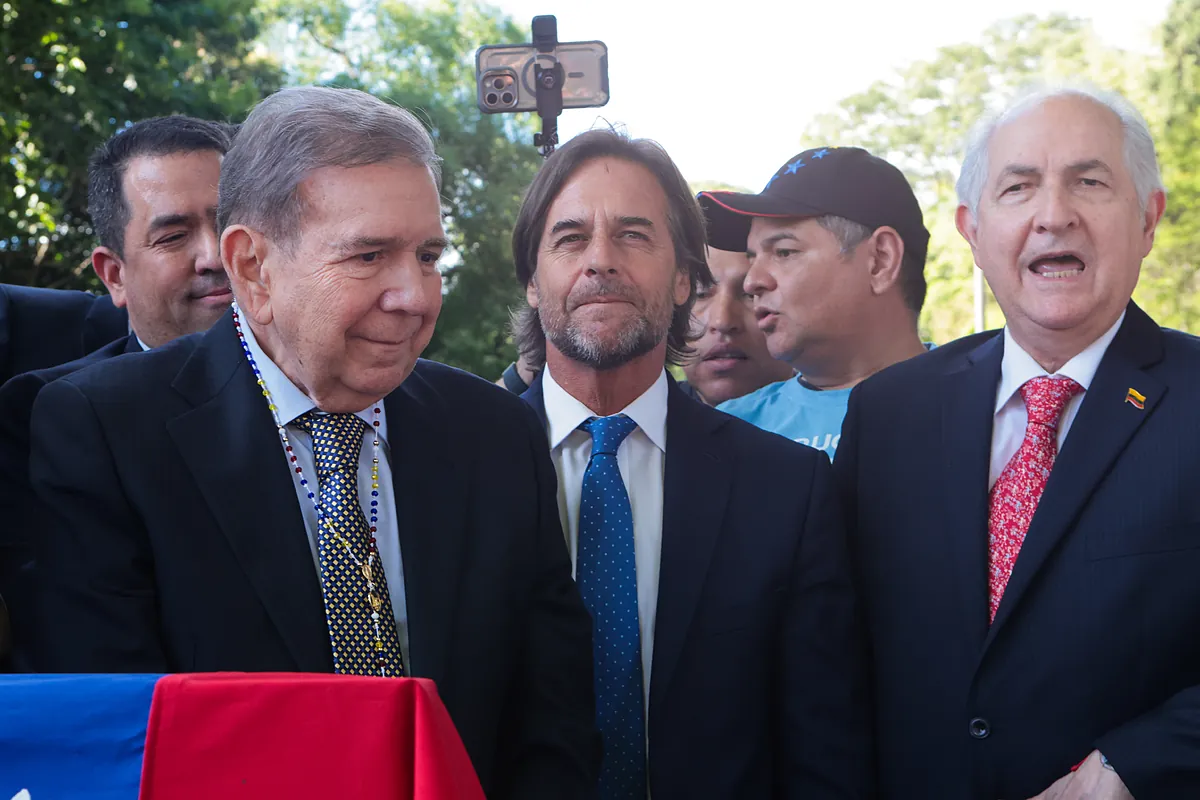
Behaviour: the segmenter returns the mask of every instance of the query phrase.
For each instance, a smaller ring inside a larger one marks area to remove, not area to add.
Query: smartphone
[[[479,48],[476,55],[477,105],[485,113],[536,112],[535,64],[550,69],[557,63],[562,65],[565,75],[563,94],[563,109],[604,106],[609,100],[607,47],[602,41],[559,43],[552,53],[539,52],[533,44],[511,45],[490,45]]]

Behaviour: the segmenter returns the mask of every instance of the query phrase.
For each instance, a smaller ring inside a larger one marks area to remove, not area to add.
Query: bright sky
[[[559,122],[562,140],[593,126],[598,120],[621,124],[634,136],[656,139],[669,151],[689,181],[722,181],[758,190],[781,164],[798,150],[800,133],[812,117],[913,61],[931,57],[939,47],[978,40],[983,30],[998,19],[1028,13],[1061,12],[1092,19],[1099,36],[1115,46],[1143,50],[1152,48],[1154,29],[1164,17],[1168,0],[1008,0],[996,5],[965,0],[838,0],[822,3],[786,3],[781,0],[735,0],[727,5],[707,0],[689,3],[684,0],[490,0],[527,25],[536,14],[556,15],[560,42],[599,39],[608,45],[611,99],[606,107],[565,111]]]

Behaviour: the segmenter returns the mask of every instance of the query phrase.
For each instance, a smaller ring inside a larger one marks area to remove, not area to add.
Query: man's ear
[[[525,288],[526,299],[530,308],[537,309],[538,307],[538,300],[536,282],[536,275],[530,277],[530,279]]]
[[[260,325],[269,325],[273,318],[270,297],[270,273],[264,264],[271,245],[264,235],[244,225],[236,224],[226,228],[221,237],[220,246],[221,259],[230,280],[232,290],[242,311]]]
[[[95,273],[105,286],[112,298],[114,306],[123,308],[126,304],[125,276],[124,271],[125,267],[122,258],[114,251],[108,247],[100,246],[92,250],[91,259],[92,265]]]
[[[959,205],[956,211],[955,218],[956,226],[960,234],[968,243],[974,253],[976,249],[977,231],[978,224],[975,216],[966,205]],[[978,258],[975,263],[978,264]]]
[[[685,305],[692,296],[692,286],[690,273],[686,271],[676,270],[673,295],[674,305],[678,307]]]
[[[868,264],[870,285],[873,295],[883,295],[900,281],[904,249],[904,243],[895,229],[885,226],[875,231],[865,245],[870,248]]]
[[[1144,244],[1142,257],[1145,258],[1153,247],[1155,232],[1164,214],[1166,201],[1166,192],[1160,189],[1152,193],[1148,199],[1143,221],[1144,227]]]

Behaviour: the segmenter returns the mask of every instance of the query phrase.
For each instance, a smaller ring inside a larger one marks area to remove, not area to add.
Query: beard
[[[592,283],[573,290],[563,301],[548,297],[537,287],[538,304],[537,313],[547,340],[567,358],[599,371],[617,368],[651,351],[667,338],[674,313],[673,280],[662,291],[646,299],[632,286],[609,281]],[[614,297],[630,303],[637,313],[634,319],[597,326],[580,322],[572,313],[586,303],[605,297]]]

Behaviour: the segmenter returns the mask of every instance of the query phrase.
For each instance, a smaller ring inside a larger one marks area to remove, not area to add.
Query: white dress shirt
[[[1001,378],[997,393],[992,439],[989,484],[989,490],[995,483],[1024,440],[1028,419],[1026,406],[1018,391],[1028,380],[1049,374],[1014,340],[1007,325],[1004,330],[1004,346],[1001,369]],[[1071,398],[1065,407],[1057,429],[1057,444],[1060,451],[1103,357],[1125,317],[1124,311],[1114,325],[1098,339],[1061,367],[1054,375],[1071,378],[1085,390]]]
[[[404,582],[388,444],[386,411],[381,401],[357,413],[366,423],[358,471],[358,493],[365,517],[370,520],[371,479],[374,408],[380,407],[378,436],[380,443],[378,474],[380,484],[376,544],[386,579],[405,666],[410,664]],[[314,408],[315,404],[296,386],[262,350],[247,322],[241,328],[265,384],[275,404],[280,421],[287,427],[287,435],[298,464],[319,499],[318,480],[312,453],[311,435],[291,423]],[[315,569],[320,573],[316,510],[293,472],[289,470],[303,517]],[[281,453],[286,453],[280,441]]]
[[[618,466],[630,500],[635,540],[635,562],[641,649],[645,698],[648,705],[661,554],[668,384],[665,370],[650,388],[620,412],[638,424],[620,445],[617,454]],[[591,455],[592,436],[578,427],[590,418],[599,416],[556,384],[548,365],[543,371],[543,394],[552,459],[558,476],[558,497],[561,523],[566,536],[573,572],[578,550],[579,513],[583,478]]]

